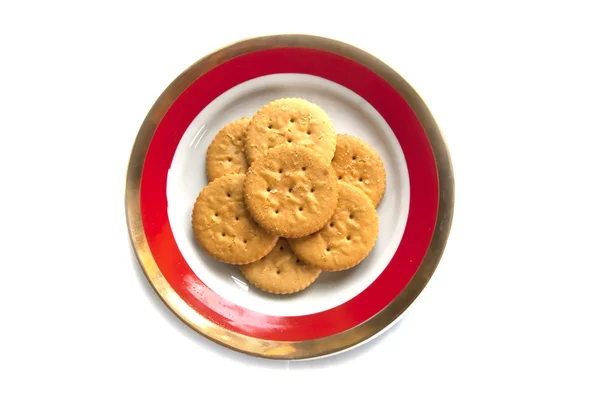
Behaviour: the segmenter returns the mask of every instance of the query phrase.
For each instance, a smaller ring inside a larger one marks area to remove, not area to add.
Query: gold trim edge
[[[141,126],[132,149],[126,177],[125,202],[127,223],[131,243],[144,274],[155,292],[165,305],[182,321],[194,330],[210,340],[230,349],[246,354],[270,359],[293,360],[315,358],[341,352],[373,337],[395,321],[415,300],[430,280],[442,257],[450,233],[454,209],[454,173],[447,143],[435,120],[424,102],[418,94],[402,77],[386,64],[372,55],[352,45],[330,38],[299,34],[285,34],[245,39],[225,46],[205,56],[186,69],[164,90],[148,113]],[[140,210],[140,188],[142,169],[147,151],[156,127],[171,105],[193,81],[213,68],[235,57],[258,50],[285,46],[305,47],[328,51],[351,59],[370,69],[386,80],[410,105],[427,133],[436,161],[439,184],[439,199],[437,220],[433,236],[423,262],[405,289],[385,308],[362,324],[338,334],[313,340],[301,341],[276,341],[259,339],[233,332],[208,320],[200,315],[178,296],[162,275],[150,251],[142,224]]]

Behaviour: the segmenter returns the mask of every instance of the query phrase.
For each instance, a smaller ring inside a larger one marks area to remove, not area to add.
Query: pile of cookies
[[[206,168],[209,182],[198,195],[192,210],[192,227],[197,244],[212,257],[224,263],[238,265],[247,281],[263,291],[275,294],[288,294],[301,291],[313,283],[323,271],[340,271],[350,269],[364,260],[373,248],[379,232],[377,207],[385,191],[386,179],[384,165],[375,150],[358,138],[335,132],[333,123],[321,107],[302,98],[282,98],[266,104],[251,118],[244,117],[223,127],[209,146],[206,156]]]

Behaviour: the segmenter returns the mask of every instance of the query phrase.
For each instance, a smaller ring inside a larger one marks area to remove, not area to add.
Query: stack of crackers
[[[192,227],[197,244],[212,257],[224,263],[238,265],[247,281],[263,291],[275,294],[290,294],[304,290],[314,282],[321,273],[347,270],[360,264],[372,250],[379,232],[377,207],[385,192],[386,175],[383,163],[374,149],[358,138],[343,134],[336,134],[332,121],[320,106],[301,98],[282,98],[266,104],[253,116],[231,122],[220,130],[207,150],[206,165],[209,183],[202,189],[195,202],[192,214]]]

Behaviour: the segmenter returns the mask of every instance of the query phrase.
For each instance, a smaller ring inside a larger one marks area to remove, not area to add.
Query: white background
[[[394,7],[372,0],[353,5],[323,1],[278,1],[239,2],[96,2],[2,2],[0,6],[0,165],[3,187],[1,196],[0,397],[216,396],[229,391],[245,396],[346,396],[351,392],[412,397],[552,396],[593,397],[600,396],[600,268],[598,124],[600,105],[600,18],[593,1],[397,2]],[[131,147],[143,118],[161,92],[183,70],[206,53],[245,37],[275,33],[312,33],[339,39],[363,48],[391,65],[421,93],[444,131],[453,157],[456,180],[455,219],[445,255],[432,281],[402,322],[369,344],[328,359],[301,363],[273,362],[243,356],[208,342],[177,321],[153,294],[134,261],[127,234],[124,207],[125,172]]]

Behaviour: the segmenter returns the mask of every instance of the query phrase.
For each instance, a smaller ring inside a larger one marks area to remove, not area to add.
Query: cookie
[[[372,202],[364,192],[352,185],[344,182],[339,182],[339,196],[338,205],[333,216],[323,229],[311,235],[298,239],[288,239],[292,251],[305,263],[326,271],[340,271],[354,267],[367,257],[373,248],[378,235],[378,215]]]
[[[335,154],[336,140],[333,123],[325,112],[318,106],[302,98],[283,98],[271,102],[262,107],[251,119],[246,135],[245,146],[246,154],[249,164],[265,156],[269,149],[281,144],[294,144],[306,147],[313,150],[323,156],[328,164]]]
[[[363,191],[372,201],[375,207],[377,207],[385,191],[386,185],[386,174],[383,162],[375,150],[361,139],[345,134],[341,134],[337,136],[337,143],[335,155],[332,161],[332,165],[336,171],[338,180],[352,184]]]
[[[244,186],[244,195],[246,207],[254,220],[268,231],[281,237],[296,238],[308,235],[321,229],[332,215],[336,208],[338,196],[337,192],[338,188],[334,168],[313,151],[305,147],[293,145],[281,145],[269,150],[267,155],[251,165],[246,175]]]
[[[223,262],[233,264],[244,264],[256,261],[268,254],[277,242],[278,237],[268,232],[255,223],[248,213],[244,205],[243,194],[244,174],[232,174],[215,179],[203,188],[195,202],[192,213],[192,224],[194,237],[201,248],[214,258]]]
[[[209,146],[206,155],[206,171],[209,182],[228,174],[242,174],[246,172],[248,167],[244,151],[244,136],[250,120],[251,119],[245,117],[228,124],[219,131]]]
[[[269,254],[261,259],[253,263],[240,266],[241,271],[247,281],[259,289],[270,293],[279,294],[291,294],[305,289],[315,281],[321,272],[320,269],[305,264],[292,252],[286,239],[281,238]]]

